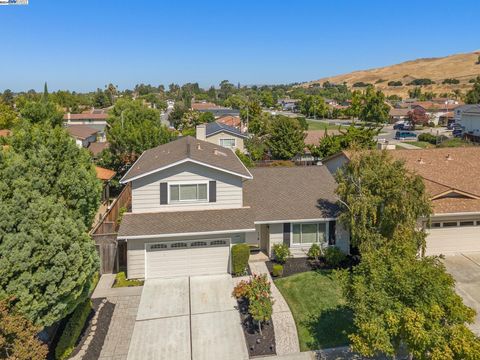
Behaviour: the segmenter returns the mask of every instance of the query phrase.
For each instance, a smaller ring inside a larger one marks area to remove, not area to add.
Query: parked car
[[[455,137],[460,138],[458,137],[462,137],[463,133],[462,129],[454,129],[452,132],[452,136]]]
[[[412,130],[413,128],[413,126],[408,122],[404,122],[400,123],[396,123],[393,127],[394,130]]]
[[[397,131],[395,135],[395,139],[397,140],[414,139],[417,137],[417,134],[413,132],[409,131]]]

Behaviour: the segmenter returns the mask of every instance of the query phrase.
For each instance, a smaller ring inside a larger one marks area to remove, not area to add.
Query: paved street
[[[179,277],[167,279],[150,279],[145,283],[134,328],[128,356],[128,360],[154,360],[158,359],[181,360],[205,360],[209,359],[242,360],[248,359],[247,349],[238,311],[235,309],[236,303],[231,294],[233,287],[231,275],[220,275],[185,277]]]
[[[469,253],[447,256],[444,261],[446,267],[448,271],[456,280],[456,291],[463,299],[465,304],[475,310],[477,314],[474,324],[470,325],[471,330],[478,336],[480,336],[480,253]]]

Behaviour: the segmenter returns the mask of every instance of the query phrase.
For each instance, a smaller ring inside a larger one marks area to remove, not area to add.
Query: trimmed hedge
[[[274,264],[276,265],[273,265],[272,273],[274,277],[279,277],[283,276],[283,265],[279,264]]]
[[[87,319],[92,310],[92,303],[90,297],[87,300],[79,304],[68,321],[57,345],[55,351],[55,359],[59,360],[63,360],[69,358],[74,349],[77,342],[85,325]]]
[[[250,247],[246,244],[237,244],[232,247],[231,251],[232,253],[232,261],[233,273],[236,275],[241,275],[245,274],[248,264],[250,253]]]

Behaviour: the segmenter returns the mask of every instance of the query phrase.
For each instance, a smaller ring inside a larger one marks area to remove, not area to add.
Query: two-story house
[[[335,221],[338,214],[337,199],[334,193],[335,182],[328,169],[322,166],[283,168],[279,167],[247,169],[231,149],[190,137],[184,137],[170,143],[145,151],[122,179],[122,183],[132,183],[132,210],[123,216],[118,235],[118,241],[127,241],[127,277],[132,278],[147,278],[227,273],[231,268],[230,249],[233,244],[246,243],[257,246],[266,254],[272,256],[272,245],[280,243],[289,246],[294,256],[304,256],[312,244],[335,245],[345,251],[349,252],[349,234]]]
[[[234,150],[240,150],[241,152],[245,152],[244,140],[248,138],[248,134],[243,132],[238,128],[221,123],[217,122],[212,122],[210,123],[197,125],[196,130],[196,137],[197,139],[205,141],[225,147]]]

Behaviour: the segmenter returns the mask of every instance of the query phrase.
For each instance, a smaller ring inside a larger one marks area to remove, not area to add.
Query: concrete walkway
[[[128,287],[116,288],[112,288],[115,278],[116,274],[103,274],[100,279],[91,297],[94,298],[114,297],[133,296],[140,296],[142,292],[143,286]]]
[[[274,299],[272,319],[275,331],[276,351],[277,355],[295,354],[300,352],[297,330],[293,316],[287,303],[274,283],[271,277],[265,262],[250,262],[249,265],[252,273],[259,275],[260,274],[266,274],[271,284],[272,295]]]

